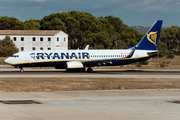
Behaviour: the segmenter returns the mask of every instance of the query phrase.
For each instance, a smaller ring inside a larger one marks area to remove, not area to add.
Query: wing
[[[108,64],[112,64],[111,60],[112,61],[113,60],[118,60],[116,59],[120,60],[126,58],[131,58],[133,55],[136,49],[136,47],[134,47],[127,57],[121,58],[123,57],[119,58],[121,57],[116,58],[102,59],[95,59],[84,61],[82,61],[82,64],[85,66],[93,66],[100,65],[104,64],[104,65]]]
[[[112,62],[110,61],[115,60],[117,59],[115,58],[111,59],[113,58],[109,59],[95,59],[84,61],[82,61],[82,64],[85,66],[94,66],[104,64],[104,65],[108,64],[112,64]],[[116,58],[118,59],[123,59],[121,58]]]

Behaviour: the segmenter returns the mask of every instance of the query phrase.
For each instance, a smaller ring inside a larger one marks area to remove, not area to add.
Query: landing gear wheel
[[[24,72],[23,68],[22,70],[21,68],[20,72]]]
[[[89,67],[87,70],[87,72],[88,72],[92,73],[93,71],[93,69]]]

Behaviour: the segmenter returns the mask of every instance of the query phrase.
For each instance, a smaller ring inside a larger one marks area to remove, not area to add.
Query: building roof
[[[40,35],[53,36],[59,33],[60,32],[62,31],[60,30],[0,30],[0,35]]]

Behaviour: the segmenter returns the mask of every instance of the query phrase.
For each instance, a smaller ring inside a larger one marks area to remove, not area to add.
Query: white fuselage
[[[54,51],[56,50],[52,51],[32,51],[20,52],[15,54],[11,57],[7,59],[6,60],[5,62],[14,66],[29,67],[36,67],[40,66],[41,67],[52,66],[52,67],[64,65],[68,62],[76,61],[80,61],[85,67],[88,66],[88,62],[89,64],[89,66],[104,65],[117,65],[128,64],[128,59],[129,61],[130,59],[129,63],[136,62],[142,58],[147,58],[149,57],[147,53],[149,52],[153,52],[155,51],[140,50],[136,50],[131,58],[127,58],[129,54],[130,54],[132,50],[63,50]],[[107,64],[110,63],[112,64]]]

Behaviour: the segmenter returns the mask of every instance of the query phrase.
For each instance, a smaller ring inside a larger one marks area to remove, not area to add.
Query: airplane
[[[66,69],[67,71],[74,70],[81,70],[85,71],[86,67],[88,72],[93,72],[93,69],[90,67],[99,66],[115,66],[122,65],[139,62],[140,61],[146,60],[157,55],[158,54],[158,50],[156,50],[160,33],[163,21],[161,20],[157,20],[141,40],[139,43],[134,46],[124,49],[115,49],[101,50],[89,50],[89,44],[85,49],[81,50],[80,49],[74,50],[59,50],[29,51],[19,52],[14,54],[10,57],[5,60],[6,63],[11,65],[15,67],[16,68],[20,69],[20,72],[24,72],[23,67],[54,67],[57,69]]]

